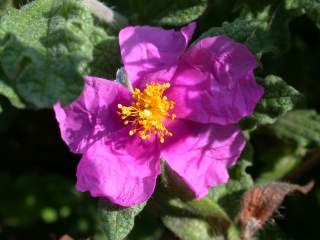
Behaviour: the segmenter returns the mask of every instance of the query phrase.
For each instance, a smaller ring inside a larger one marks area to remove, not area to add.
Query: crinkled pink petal
[[[227,167],[234,164],[240,155],[245,145],[245,140],[239,129],[231,125],[224,126],[212,124],[203,124],[182,120],[175,120],[175,126],[172,126],[173,132],[173,137],[167,137],[161,151],[161,155],[173,170],[180,175],[195,194],[197,198],[201,198],[207,194],[209,188],[226,182],[229,177]]]
[[[91,144],[105,134],[118,130],[124,126],[122,121],[116,113],[117,109],[116,105],[120,103],[124,104],[129,102],[131,98],[129,91],[121,85],[112,81],[95,77],[86,77],[83,91],[80,97],[69,105],[64,107],[58,102],[54,107],[55,114],[60,128],[61,136],[72,152],[77,153],[81,153]]]
[[[178,118],[183,118],[203,123],[213,123],[225,125],[237,123],[241,118],[252,114],[256,105],[263,94],[263,88],[255,82],[253,71],[257,66],[257,62],[254,55],[243,45],[223,36],[218,36],[201,40],[185,54],[178,68],[170,89],[167,94],[169,98],[174,99],[175,103],[175,112]]]
[[[102,138],[93,144],[85,153],[78,166],[77,173],[77,182],[76,186],[77,190],[83,192],[88,190],[93,197],[101,197],[106,198],[117,204],[128,207],[134,205],[139,204],[147,200],[153,192],[155,187],[156,179],[160,172],[160,164],[159,143],[152,141],[144,141],[136,137],[129,137],[127,127],[117,132],[112,133],[108,137]]]
[[[196,26],[195,22],[184,27],[179,31],[161,29],[163,28],[144,26],[132,27],[132,26],[122,29],[119,34],[119,42],[121,51],[122,61],[129,79],[132,83],[134,87],[144,87],[145,83],[149,81],[158,81],[156,82],[170,81],[176,69],[177,62],[185,50],[191,38]]]

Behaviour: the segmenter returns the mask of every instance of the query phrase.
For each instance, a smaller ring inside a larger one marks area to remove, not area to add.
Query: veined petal
[[[126,207],[142,203],[150,197],[154,190],[156,179],[160,172],[160,158],[159,145],[155,140],[144,141],[136,137],[132,137],[128,135],[128,127],[121,130],[99,140],[92,145],[85,153],[78,166],[77,173],[77,182],[76,186],[77,190],[83,192],[88,190],[93,197],[102,197],[111,200],[112,202]]]
[[[255,82],[253,71],[257,66],[257,62],[254,55],[243,45],[223,36],[218,36],[201,40],[194,46],[186,52],[178,68],[171,87],[167,95],[176,102],[176,107],[175,111],[178,118],[183,118],[203,123],[215,123],[225,125],[236,123],[243,117],[251,115],[257,103],[263,95],[263,88]]]
[[[227,167],[234,164],[240,155],[245,145],[245,141],[239,129],[231,125],[225,126],[210,124],[203,124],[186,121],[176,120],[173,129],[173,137],[166,139],[161,151],[161,155],[175,172],[180,175],[195,194],[197,198],[201,198],[207,194],[209,188],[227,182],[229,177]]]
[[[103,135],[118,130],[124,126],[120,118],[116,113],[118,103],[128,103],[131,98],[129,91],[121,85],[112,81],[95,77],[86,77],[83,91],[79,98],[67,106],[63,106],[58,102],[54,107],[55,114],[60,128],[61,136],[72,152],[77,153],[82,153],[87,147],[98,139]]]
[[[166,30],[162,28],[145,26],[132,27],[132,26],[122,29],[119,34],[119,42],[121,51],[122,61],[129,79],[132,83],[134,87],[142,87],[149,81],[155,81],[159,82],[170,81],[175,71],[179,59],[185,50],[191,38],[196,26],[196,23],[191,23],[179,31],[171,30]]]

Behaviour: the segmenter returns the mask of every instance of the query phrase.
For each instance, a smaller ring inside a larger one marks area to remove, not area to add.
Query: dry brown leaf
[[[288,183],[278,182],[269,183],[269,184],[255,186],[251,188],[244,194],[242,202],[242,207],[240,212],[237,218],[241,225],[241,240],[250,240],[255,233],[263,226],[278,208],[282,202],[285,196],[293,192],[300,192],[304,194],[308,193],[313,187],[314,183],[315,182],[311,181],[307,185],[303,186]]]

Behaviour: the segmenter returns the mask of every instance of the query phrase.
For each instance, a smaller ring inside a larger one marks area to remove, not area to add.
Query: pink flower
[[[134,88],[133,92],[116,82],[94,77],[86,77],[84,90],[79,98],[64,108],[59,103],[54,106],[62,137],[73,152],[83,154],[77,169],[77,182],[76,187],[78,191],[89,191],[92,196],[106,198],[119,205],[130,206],[144,202],[150,197],[154,190],[157,177],[160,173],[160,158],[164,159],[171,168],[184,179],[185,183],[191,188],[197,198],[205,197],[209,188],[227,182],[228,176],[227,167],[235,163],[245,145],[245,140],[240,131],[235,125],[241,118],[251,114],[263,93],[263,88],[256,83],[253,72],[257,65],[256,57],[243,45],[225,36],[208,37],[198,42],[187,50],[188,43],[195,29],[195,23],[192,23],[178,31],[146,26],[126,27],[118,34],[122,59],[126,73]]]

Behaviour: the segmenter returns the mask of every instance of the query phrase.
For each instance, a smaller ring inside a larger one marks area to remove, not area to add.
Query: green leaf
[[[94,28],[93,33],[91,36],[91,41],[94,45],[93,56],[94,61],[91,62],[89,66],[91,75],[105,77],[111,80],[116,78],[116,71],[121,67],[120,56],[120,51],[118,42],[118,38],[113,36],[109,36],[103,29],[99,28]]]
[[[256,154],[255,163],[256,170],[255,172],[257,176],[255,183],[261,183],[279,180],[284,177],[300,164],[307,151],[305,147],[285,142],[280,139],[275,139],[273,135],[268,138],[264,135],[263,131],[261,131],[263,142],[255,141],[255,150]],[[266,131],[271,132],[269,128],[265,128]],[[268,144],[270,142],[274,143],[272,145]],[[258,132],[256,136],[258,136]]]
[[[200,37],[197,41],[210,36],[220,35],[224,35],[244,44],[252,51],[260,57],[263,53],[271,51],[275,49],[271,35],[269,31],[268,23],[263,20],[251,20],[237,19],[232,23],[224,22],[221,27],[213,27],[208,30],[200,36]]]
[[[294,11],[300,13],[299,15],[305,14],[316,23],[319,29],[320,29],[320,2],[317,0],[286,0],[285,3],[285,7],[287,10]]]
[[[231,179],[225,184],[211,188],[206,198],[189,200],[183,201],[177,198],[173,198],[169,200],[169,204],[170,208],[163,218],[164,224],[179,237],[184,240],[203,239],[239,239],[238,232],[234,224],[233,220],[240,208],[240,199],[243,192],[254,184],[250,175],[246,173],[246,168],[251,165],[251,159],[253,154],[251,145],[248,145],[246,149],[243,153],[236,166],[231,170]]]
[[[238,0],[235,5],[235,10],[238,10],[240,12],[240,16],[248,21],[261,20],[268,22],[269,36],[273,40],[273,45],[277,48],[278,52],[282,52],[288,50],[290,45],[290,39],[289,24],[294,18],[306,15],[314,21],[320,28],[320,5],[319,1],[315,0],[287,0],[283,1],[273,0],[262,0],[258,1],[246,0]]]
[[[320,115],[316,112],[312,110],[296,110],[287,113],[279,118],[274,124],[266,126],[267,127],[261,129],[257,135],[262,134],[262,141],[256,141],[255,145],[257,154],[256,162],[260,173],[256,180],[259,182],[264,182],[277,180],[283,178],[299,165],[303,160],[307,152],[308,148],[316,147],[320,147]],[[272,138],[268,141],[275,145],[269,146],[266,142],[266,135]]]
[[[134,24],[145,24],[177,26],[181,26],[186,24],[197,19],[203,14],[207,7],[207,0],[164,0],[160,1],[156,0],[138,0],[140,1],[124,0],[121,1],[117,0],[103,0],[107,5],[115,8],[119,12],[126,16],[128,16],[131,23]]]
[[[291,110],[292,110],[302,97],[302,95],[295,89],[291,86],[286,83],[283,79],[277,76],[273,75],[269,75],[264,79],[256,79],[264,88],[264,94],[261,100],[258,104],[253,115],[243,120],[241,123],[242,128],[245,128],[249,126],[268,124],[274,123],[278,117]]]
[[[4,81],[15,89],[20,97],[29,105],[39,108],[50,107],[59,100],[64,103],[68,103],[77,97],[81,93],[83,82],[82,77],[89,72],[88,63],[93,60],[93,52],[95,45],[99,43],[96,39],[96,34],[99,30],[93,25],[93,20],[91,14],[81,2],[76,0],[63,0],[59,1],[47,0],[37,0],[26,5],[19,10],[13,9],[5,16],[1,18],[0,27],[0,67],[5,77]]]
[[[5,97],[9,100],[11,104],[17,108],[24,108],[25,106],[22,102],[21,100],[14,90],[4,82],[0,80],[0,95],[6,96]]]
[[[166,235],[168,231],[165,231],[165,228],[161,221],[161,220],[155,213],[155,209],[154,209],[152,204],[150,204],[151,198],[150,200],[146,206],[143,210],[135,220],[134,228],[133,229],[130,234],[126,237],[126,240],[163,240],[164,235]]]
[[[153,20],[153,22],[157,24],[162,25],[180,26],[188,23],[195,20],[203,14],[207,7],[207,0],[178,0],[173,1],[167,0],[166,7],[163,11],[158,13]]]
[[[162,219],[165,226],[168,228],[179,237],[184,240],[209,239],[226,236],[228,229],[232,226],[232,222],[226,213],[216,202],[212,201],[208,198],[197,200],[193,200],[184,202],[177,198],[169,200],[169,204],[172,208],[169,213],[164,215]]]
[[[274,125],[269,126],[270,130],[279,138],[289,141],[297,143],[299,145],[309,147],[320,147],[320,115],[316,111],[310,110],[296,110],[291,112],[290,112],[278,119],[278,120]]]
[[[12,105],[17,108],[24,108],[25,106],[19,97],[16,92],[13,88],[3,81],[4,77],[2,72],[0,70],[0,95],[1,95],[7,98],[11,104]],[[0,113],[1,111],[3,109],[0,109]]]
[[[165,216],[163,219],[164,224],[181,239],[184,240],[208,240],[213,239],[211,235],[215,235],[214,233],[210,232],[211,227],[208,223],[200,219],[194,218],[181,217]]]
[[[244,0],[238,0],[235,5],[235,9],[239,11],[242,18],[248,21],[264,21],[267,25],[268,32],[268,36],[272,41],[274,47],[276,47],[277,52],[283,51],[288,49],[290,36],[288,28],[289,23],[292,18],[291,14],[286,10],[282,1],[272,0],[262,0],[258,1]]]
[[[99,226],[105,236],[107,240],[121,240],[125,238],[131,231],[134,225],[135,216],[139,214],[142,210],[144,208],[145,204],[138,205],[130,208],[124,208],[119,206],[111,205],[110,203],[104,202],[101,199],[99,210]]]
[[[12,9],[12,0],[1,0],[0,5],[0,17],[6,13],[11,7]]]

